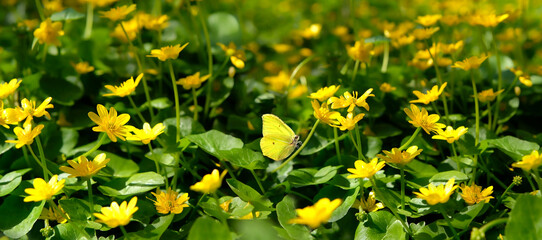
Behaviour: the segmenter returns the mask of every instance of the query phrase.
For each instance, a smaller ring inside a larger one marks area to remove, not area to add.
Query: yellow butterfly
[[[287,125],[278,117],[272,114],[265,114],[262,116],[263,124],[263,137],[260,142],[260,146],[262,150],[263,155],[268,157],[276,161],[279,161],[284,159],[290,155],[293,152],[300,142],[299,140],[299,136],[295,134],[291,128]]]

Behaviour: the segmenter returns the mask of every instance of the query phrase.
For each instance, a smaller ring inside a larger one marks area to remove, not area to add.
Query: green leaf
[[[157,160],[160,164],[172,167],[177,167],[179,163],[178,164],[178,159],[175,159],[171,154],[167,153],[165,153],[165,150],[161,148],[154,148],[152,153],[148,151],[145,155],[145,156],[152,161],[153,161]]]
[[[311,155],[320,151],[331,145],[335,143],[334,139],[330,140],[327,139],[322,137],[318,134],[314,134],[305,147],[300,153],[300,155]],[[349,136],[347,134],[343,134],[338,138],[339,140],[343,139],[347,136]]]
[[[226,45],[230,42],[236,42],[238,47],[240,44],[241,36],[239,24],[236,18],[232,15],[228,13],[224,12],[216,12],[209,15],[207,19],[207,26],[209,26],[209,32],[210,38],[214,42],[212,42],[211,46],[216,46],[216,41],[219,40]]]
[[[359,224],[356,230],[354,239],[359,240],[369,240],[376,239],[374,240],[387,239],[406,239],[406,233],[403,228],[399,220],[394,217],[390,212],[386,211],[378,211],[369,213],[370,217],[367,221],[359,223]]]
[[[502,151],[513,159],[518,161],[523,156],[530,154],[533,150],[537,150],[541,147],[538,144],[531,142],[519,139],[512,136],[506,136],[501,138],[495,139],[486,140],[489,144],[488,148],[497,148]]]
[[[86,221],[88,216],[90,215],[88,203],[83,201],[83,200],[75,198],[68,198],[70,199],[59,200],[60,204],[71,220]]]
[[[3,176],[0,180],[0,197],[2,197],[10,193],[19,186],[22,180],[22,176],[27,172],[31,170],[30,168],[26,168],[26,169],[17,170],[9,173]]]
[[[401,130],[394,126],[386,123],[377,123],[372,126],[371,127],[371,131],[379,138],[386,138],[400,135],[402,132]]]
[[[139,232],[129,233],[128,236],[124,239],[135,240],[139,239],[144,240],[159,240],[162,235],[167,229],[170,225],[175,215],[173,214],[168,214],[170,215],[161,216],[155,220],[150,224],[146,226],[144,230],[138,231]]]
[[[485,204],[483,203],[484,202],[469,206],[465,208],[458,213],[454,215],[451,222],[454,227],[460,229],[464,229],[468,228],[468,227],[474,218],[477,217],[480,212],[483,208]]]
[[[85,14],[78,12],[72,8],[67,8],[63,10],[64,11],[53,13],[51,16],[51,20],[54,21],[58,21],[73,20],[80,19],[85,17]]]
[[[307,168],[297,169],[290,172],[287,179],[293,186],[299,186],[316,185],[325,183],[332,179],[337,173],[337,169],[341,168],[341,166],[327,166],[318,170],[311,168]]]
[[[112,153],[108,152],[101,151],[97,151],[96,150],[95,155],[97,155],[101,153],[105,153],[106,157],[110,159],[110,161],[107,165],[107,168],[109,168],[113,170],[113,176],[118,178],[129,177],[138,172],[139,170],[139,166],[133,161],[129,159],[124,158]]]
[[[62,145],[60,149],[60,152],[66,155],[71,156],[70,154],[76,145],[79,137],[79,133],[74,129],[70,128],[60,128],[61,133],[62,137]]]
[[[186,136],[189,140],[197,145],[206,152],[220,159],[226,158],[220,154],[220,151],[224,151],[233,149],[238,148],[242,148],[244,144],[241,140],[230,135],[228,135],[216,130],[211,130],[202,134],[192,135]]]
[[[169,98],[165,97],[161,97],[163,98],[158,98],[151,100],[150,104],[153,108],[158,109],[163,109],[170,108],[173,104]],[[148,108],[148,102],[146,102],[138,108],[140,109],[138,110],[142,111]]]
[[[239,235],[241,235],[243,240],[249,240],[253,239],[264,240],[273,240],[280,239],[278,232],[274,228],[274,224],[270,221],[264,220],[255,219],[251,220],[240,221],[237,225],[239,231]]]
[[[22,237],[28,233],[32,228],[34,224],[40,215],[45,204],[45,201],[37,202],[23,202],[23,198],[18,196],[11,195],[5,198],[0,208],[0,218],[0,229],[4,235],[10,238],[15,239]]]
[[[87,233],[80,223],[74,222],[68,222],[63,224],[59,224],[55,226],[55,230],[58,234],[59,235],[55,235],[52,239],[77,239],[86,240],[95,239],[96,236],[92,237],[88,232]]]
[[[256,210],[260,211],[265,210],[272,210],[271,205],[272,207],[272,202],[266,199],[255,190],[251,187],[237,180],[231,178],[226,180],[226,181],[234,193],[236,193],[241,199],[254,205]]]
[[[207,240],[211,239],[216,240],[228,240],[232,239],[228,228],[216,220],[208,216],[202,216],[197,219],[192,226],[188,235],[188,240]]]
[[[164,184],[164,177],[161,175],[155,172],[145,172],[143,173],[139,173],[134,175],[129,178],[126,182],[127,185],[152,186],[159,186],[163,184]]]
[[[429,181],[432,182],[447,182],[449,179],[454,178],[455,178],[455,183],[457,183],[461,181],[466,181],[468,180],[468,176],[465,174],[461,172],[452,170],[452,171],[441,172],[434,175]]]
[[[405,171],[406,171],[413,174],[416,178],[428,178],[434,176],[438,171],[435,167],[430,164],[425,163],[417,160],[413,160],[405,166]]]
[[[359,188],[351,189],[349,190],[342,199],[343,201],[341,205],[334,210],[329,221],[330,222],[334,222],[339,220],[343,218],[348,212],[354,203],[358,195],[360,188],[358,187]],[[330,198],[330,200],[334,200],[332,199]]]
[[[71,76],[64,79],[56,77],[45,78],[41,78],[40,83],[40,89],[45,92],[45,94],[52,97],[54,101],[64,105],[72,106],[74,102],[82,97],[84,92],[84,88],[82,82],[76,77]],[[57,86],[62,86],[61,88]]]
[[[290,224],[289,221],[294,218],[296,218],[296,213],[294,203],[294,199],[286,195],[282,201],[277,204],[276,209],[277,217],[281,226],[286,230],[289,236],[293,239],[300,240],[313,239],[312,235],[310,234],[310,230],[306,226],[294,224]]]
[[[513,209],[510,213],[509,219],[505,229],[505,233],[506,239],[512,240],[517,239],[525,240],[532,239],[542,239],[542,198],[526,194],[521,194],[517,199]]]
[[[367,137],[367,151],[365,154],[369,159],[374,158],[382,149],[382,140],[376,137],[368,136]]]
[[[231,150],[223,151],[219,151],[219,155],[223,156],[225,160],[229,161],[233,165],[235,166],[253,170],[256,169],[265,169],[268,165],[268,161],[263,157],[262,153],[253,151],[247,148],[236,148]]]
[[[139,173],[132,176],[127,180],[118,178],[104,184],[97,188],[104,194],[108,196],[122,198],[126,198],[138,194],[144,193],[164,184],[164,177],[154,172],[147,172],[143,173]]]
[[[215,81],[213,84],[212,95],[211,93],[212,100],[210,104],[211,107],[217,107],[221,104],[230,96],[231,90],[234,86],[234,82],[233,78],[227,77],[220,81]]]
[[[425,225],[425,221],[417,224],[411,224],[410,226],[412,230],[414,236],[413,238],[417,240],[423,240],[444,239],[449,239],[447,236],[446,231],[443,226],[438,225],[436,221],[428,225]]]

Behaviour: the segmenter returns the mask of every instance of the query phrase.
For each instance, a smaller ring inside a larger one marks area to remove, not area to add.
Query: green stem
[[[133,98],[129,95],[127,95],[127,96],[129,100],[129,101],[136,112],[136,113],[142,122],[143,123],[147,122],[142,115],[139,110],[139,109],[133,100]]]
[[[40,0],[35,0],[35,4],[38,11],[38,13],[40,17],[41,21],[44,21],[45,20],[45,16],[43,11],[43,7]]]
[[[49,176],[48,178],[47,172],[49,172],[48,167],[47,169],[47,164],[43,149],[39,136],[37,136],[35,137],[38,148],[38,149],[42,164],[42,168],[44,168],[44,179],[47,183],[49,180]]]
[[[208,84],[206,96],[207,96],[206,101],[204,108],[204,118],[208,117],[210,104],[210,97],[214,79],[213,76],[213,60],[210,37],[207,26],[202,14],[201,9],[199,2],[196,2],[200,12],[198,14],[203,31],[206,43],[208,63],[208,73],[211,77]]]
[[[401,146],[400,146],[399,150],[403,150],[407,147],[408,147],[418,134],[421,130],[423,128],[419,127],[418,127],[408,140]]]
[[[349,131],[349,133],[352,143],[354,146],[356,150],[357,152],[358,150],[358,155],[360,151],[356,141],[354,137],[353,131]]]
[[[441,74],[439,69],[437,65],[437,61],[436,56],[433,55],[430,50],[431,49],[431,45],[429,45],[429,41],[427,40],[428,49],[426,50],[429,52],[430,56],[433,61],[433,65],[435,70],[439,86],[439,87],[442,86],[443,82]],[[448,107],[447,102],[447,100],[444,93],[440,95],[440,97],[443,103],[445,112],[446,119],[446,123],[449,125],[450,124]],[[434,39],[433,42],[435,42]]]
[[[479,229],[480,231],[484,233],[491,228],[496,225],[499,225],[505,223],[510,219],[508,218],[498,218],[500,219],[496,219],[486,224]]]
[[[304,65],[311,61],[314,57],[314,55],[309,57],[308,57],[301,62],[295,67],[290,76],[289,81],[287,88],[287,89],[284,95],[287,97],[289,92],[289,90],[292,84],[294,79],[297,74],[301,69]]]
[[[128,234],[126,230],[123,225],[119,225],[120,228],[122,233],[123,233],[123,236],[127,239],[129,239]]]
[[[492,125],[492,121],[491,106],[490,101],[487,102],[488,120],[488,128],[490,128],[491,130]]]
[[[479,141],[479,125],[480,119],[479,106],[478,97],[475,79],[473,70],[471,70],[470,75],[471,75],[471,79],[473,91],[475,104],[475,146],[477,146]]]
[[[256,174],[253,169],[249,169],[250,173],[251,172],[255,179],[259,187],[262,192],[262,194],[265,194],[265,191],[261,182],[259,178]]]
[[[94,217],[93,213],[94,208],[93,195],[91,182],[91,178],[90,176],[87,180],[87,186],[89,198],[89,208],[91,217],[91,221],[94,221]]]
[[[454,143],[449,144],[451,145],[454,156],[457,157],[458,156]],[[460,168],[461,170],[461,167]]]
[[[455,239],[460,240],[460,239],[454,227],[453,227],[451,222],[444,208],[439,203],[439,209],[444,218],[447,223],[449,227],[452,231]]]
[[[89,39],[91,35],[93,26],[93,19],[94,7],[93,3],[89,1],[87,4],[87,10],[86,21],[83,38],[85,39]]]
[[[403,164],[399,164],[401,177],[401,209],[404,210],[405,210],[405,181],[404,166]]]
[[[397,220],[400,222],[406,232],[411,236],[412,236],[412,234],[411,230],[403,219],[403,218],[400,217],[394,208],[388,207]],[[374,180],[374,176],[370,178],[369,178],[376,196],[383,196],[380,192],[380,190],[378,186],[376,185],[376,181]],[[392,206],[388,204],[387,199],[383,198],[384,197],[379,197],[379,200],[386,206]]]
[[[537,183],[539,189],[537,189],[542,191],[542,179],[540,177],[538,170],[533,168],[532,170],[535,180]]]
[[[180,113],[179,102],[179,98],[176,81],[175,80],[175,76],[173,68],[171,61],[168,61],[169,65],[170,75],[172,83],[172,87],[174,91],[175,105],[176,128],[176,143],[179,142],[180,138]]]
[[[504,197],[509,190],[514,186],[515,186],[514,182],[512,182],[505,190],[498,199],[498,200],[494,207],[493,208],[494,210],[498,209],[498,207],[504,198]]]
[[[339,165],[341,165],[343,164],[341,158],[339,145],[338,138],[338,132],[337,128],[333,128],[334,134],[334,140],[336,152],[338,160]]]
[[[318,118],[317,120],[313,126],[304,142],[298,150],[296,151],[286,160],[278,167],[270,172],[273,173],[277,171],[283,167],[289,162],[295,158],[304,148],[307,144],[314,133],[316,128],[318,125],[320,121]]]
[[[497,67],[498,82],[497,91],[501,91],[503,83],[501,67],[501,63],[500,59],[499,52],[497,49],[495,35],[492,30],[491,32],[492,36],[492,43],[493,51],[495,55]],[[504,95],[500,94],[497,97],[496,104],[495,115],[495,121],[493,127],[493,129],[495,129],[497,124],[497,120],[499,115],[499,107],[503,96]]]
[[[217,72],[217,74],[211,75],[207,84],[206,89],[206,95],[204,107],[204,116],[206,117],[209,111],[210,105],[211,100],[212,100],[211,96],[212,90],[212,84],[218,75],[218,74],[222,72],[222,71],[225,67],[229,61],[229,57],[226,57],[224,62],[222,64]]]
[[[100,138],[98,142],[94,147],[83,154],[80,156],[85,156],[85,157],[87,156],[98,149],[100,147],[107,136],[107,134],[103,133],[102,133]]]
[[[351,81],[354,82],[355,80],[355,78],[357,74],[360,63],[360,62],[361,61],[357,60],[356,59],[355,64],[353,72],[352,79]]]
[[[381,71],[382,73],[386,73],[387,71],[388,64],[389,60],[389,41],[386,41],[384,44],[384,54],[382,66]]]
[[[198,121],[198,109],[197,96],[195,88],[192,88],[192,93],[194,105],[194,121]]]
[[[32,149],[28,144],[27,146],[28,148],[35,161],[37,162],[39,166],[41,166],[44,173],[44,179],[48,179],[48,173],[50,177],[51,176],[54,175],[45,167],[43,165],[39,158],[36,155]]]
[[[356,123],[355,127],[356,137],[358,145],[358,158],[359,158],[365,162],[367,162],[367,160],[363,154],[362,149],[362,144],[360,135],[359,130],[358,124]]]

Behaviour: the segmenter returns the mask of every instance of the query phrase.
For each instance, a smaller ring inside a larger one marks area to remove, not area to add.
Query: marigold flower
[[[156,201],[152,200],[155,206],[158,213],[165,214],[173,213],[174,214],[180,214],[185,207],[190,207],[187,203],[190,198],[188,196],[188,192],[181,195],[177,192],[171,189],[167,189],[166,193],[157,189],[157,193],[151,192],[156,198]]]
[[[194,74],[180,79],[175,83],[178,85],[182,85],[185,90],[188,90],[193,88],[195,89],[200,87],[203,82],[210,78],[210,74],[205,75],[201,77],[200,76],[200,72],[198,72]]]
[[[292,224],[302,224],[307,225],[313,229],[318,228],[321,224],[325,223],[330,219],[331,215],[336,208],[342,204],[342,199],[336,199],[332,201],[327,198],[322,198],[316,202],[313,206],[309,206],[302,209],[295,209],[298,217],[290,220],[289,223]]]
[[[353,112],[356,106],[365,108],[368,112],[369,110],[369,106],[367,102],[366,101],[368,97],[374,97],[374,94],[370,93],[374,90],[371,88],[358,98],[358,92],[353,90],[352,94],[349,92],[345,92],[340,98],[332,97],[327,101],[332,102],[332,109],[335,109],[344,108],[348,107],[347,111],[349,112]]]
[[[59,169],[71,175],[68,177],[90,177],[96,174],[100,170],[105,167],[110,160],[111,159],[107,158],[105,153],[100,153],[92,160],[94,161],[89,161],[86,156],[81,156],[73,160],[67,160],[68,164],[72,167],[64,166],[60,166]]]
[[[201,181],[191,186],[190,187],[191,190],[199,192],[206,194],[214,193],[218,188],[220,188],[222,181],[225,176],[228,170],[224,170],[221,175],[220,173],[219,175],[219,170],[215,169],[214,169],[211,174],[207,174],[203,177]]]
[[[24,146],[25,145],[30,145],[32,144],[35,137],[39,135],[44,127],[42,124],[38,125],[33,129],[31,124],[24,124],[24,129],[20,127],[15,127],[14,132],[16,135],[18,139],[16,140],[7,140],[4,142],[9,143],[16,143],[16,148],[20,148]]]
[[[382,150],[385,155],[379,154],[375,155],[381,159],[388,163],[392,163],[404,165],[408,164],[410,162],[417,156],[421,153],[423,149],[418,149],[418,147],[416,146],[410,146],[406,151],[402,151],[397,148],[392,148],[391,153],[390,151]]]
[[[93,213],[98,218],[97,222],[105,223],[108,227],[113,228],[126,225],[130,222],[133,214],[138,210],[137,203],[137,197],[134,196],[129,202],[123,201],[119,206],[117,202],[112,202],[110,207],[101,207],[101,213]]]
[[[365,43],[361,41],[356,41],[354,45],[355,46],[348,46],[346,47],[347,53],[351,58],[357,61],[365,62],[369,62],[370,57],[374,55],[374,44],[372,43]]]
[[[426,201],[430,205],[435,205],[439,203],[446,203],[449,199],[451,195],[458,186],[456,184],[454,187],[455,178],[450,178],[446,184],[442,184],[436,187],[431,182],[427,188],[423,187],[418,190],[421,192],[413,192],[417,197],[422,199]]]
[[[352,112],[348,113],[346,118],[338,114],[336,120],[338,121],[340,125],[333,127],[338,127],[341,131],[350,130],[354,129],[354,128],[359,121],[362,120],[365,115],[366,114],[361,113],[355,116],[354,115]]]
[[[232,201],[233,201],[233,197],[232,199],[227,200],[222,203],[219,205],[225,212],[229,212],[229,207]],[[245,220],[253,219],[254,218],[254,214],[251,212],[246,215],[241,217],[237,217],[236,219]],[[258,211],[255,212],[256,217],[258,217],[262,214]],[[249,206],[249,204],[248,202],[245,206],[245,208]],[[233,216],[229,217],[232,218],[233,218]]]
[[[52,198],[56,194],[64,187],[65,179],[58,181],[58,175],[53,175],[49,181],[50,182],[45,182],[45,180],[41,178],[37,178],[33,180],[33,184],[34,188],[26,188],[24,191],[30,196],[25,197],[23,201],[26,202],[38,202],[44,200],[48,200]]]
[[[434,15],[430,15],[418,16],[416,20],[416,22],[424,26],[424,27],[428,27],[433,25],[437,23],[442,17],[442,15],[438,14]]]
[[[90,66],[88,62],[81,62],[77,63],[71,62],[70,63],[77,73],[81,75],[84,74],[94,71],[96,69],[92,66]]]
[[[106,85],[105,88],[109,89],[112,93],[103,94],[103,96],[115,96],[124,97],[134,92],[140,81],[144,75],[142,72],[141,75],[140,73],[134,82],[133,76],[129,79],[124,82],[121,83],[120,86]]]
[[[26,120],[25,124],[29,124],[33,117],[41,117],[45,115],[47,119],[50,119],[50,115],[47,111],[47,109],[55,107],[49,103],[52,101],[52,97],[49,97],[46,99],[36,108],[36,102],[33,100],[29,100],[25,98],[21,101],[21,106],[25,116]]]
[[[385,82],[381,84],[379,88],[382,92],[387,93],[391,92],[397,89],[397,88],[388,83]]]
[[[280,71],[277,76],[272,76],[264,77],[263,80],[264,82],[269,84],[269,89],[276,92],[283,92],[287,86],[288,87],[290,84],[290,76],[284,71]],[[295,82],[296,81],[292,81],[292,86]]]
[[[117,111],[111,106],[109,113],[103,105],[97,104],[97,110],[98,114],[91,112],[88,113],[89,118],[98,125],[92,128],[93,131],[98,132],[105,132],[112,142],[117,142],[117,137],[125,141],[125,136],[126,136],[130,127],[124,125],[129,121],[130,117],[128,114],[122,114],[117,117]]]
[[[462,61],[458,61],[451,67],[456,68],[460,68],[466,71],[470,70],[471,69],[476,69],[480,67],[480,66],[488,57],[487,55],[483,55],[479,57],[477,56],[473,56]]]
[[[430,134],[430,132],[437,132],[437,130],[446,127],[446,125],[436,122],[440,119],[440,115],[434,114],[429,115],[426,109],[424,108],[420,111],[417,105],[411,104],[409,109],[404,107],[404,111],[411,120],[409,122],[415,127],[422,127],[427,134]]]
[[[4,99],[6,98],[14,92],[15,92],[20,85],[22,81],[15,78],[9,81],[9,83],[3,82],[5,83],[0,84],[0,99]]]
[[[313,114],[315,118],[320,119],[320,121],[331,126],[336,126],[340,124],[337,120],[337,118],[341,116],[339,112],[331,111],[329,111],[328,104],[324,102],[321,106],[320,103],[316,100],[312,100],[311,103],[314,111]]]
[[[116,21],[123,20],[125,19],[127,15],[134,11],[136,8],[136,4],[133,4],[129,5],[125,5],[116,7],[111,9],[107,11],[99,11],[99,12],[102,16],[103,17],[107,18],[114,22]]]
[[[340,87],[340,85],[336,86],[334,85],[330,85],[332,86],[320,88],[317,92],[313,93],[311,93],[308,97],[312,99],[316,99],[321,102],[323,102],[330,98],[331,97],[337,92]]]
[[[527,75],[523,75],[519,77],[519,81],[524,85],[528,87],[531,87],[533,84],[530,78],[531,77]]]
[[[151,50],[151,54],[145,56],[150,57],[155,57],[159,59],[161,61],[165,61],[169,59],[177,59],[179,54],[189,43],[186,43],[182,46],[179,45],[181,44],[177,44],[173,46],[169,46],[163,47],[160,49],[155,49]]]
[[[503,21],[509,17],[509,14],[496,15],[495,13],[490,13],[492,14],[476,14],[467,19],[470,25],[475,26],[492,27],[496,27],[499,23]]]
[[[412,92],[418,97],[418,100],[413,100],[409,102],[412,103],[422,103],[427,105],[428,104],[434,101],[438,100],[439,97],[442,93],[444,89],[447,85],[447,81],[441,85],[440,90],[437,84],[430,90],[428,90],[426,94],[421,93],[421,92],[416,90]]]
[[[414,29],[414,32],[413,30],[412,34],[417,40],[423,40],[431,38],[433,34],[437,32],[441,28],[437,27],[432,27],[430,28],[422,28]]]
[[[348,178],[370,178],[379,171],[385,166],[385,162],[381,161],[379,163],[378,158],[374,158],[368,163],[363,162],[365,161],[359,160],[355,161],[355,168],[348,168],[347,171],[353,174],[350,175],[346,177]]]
[[[513,163],[511,167],[519,168],[523,169],[525,171],[529,171],[533,169],[537,169],[542,163],[542,155],[539,155],[539,153],[537,150],[533,150],[530,155],[523,156],[521,161]]]
[[[352,206],[352,208],[360,209],[367,213],[371,212],[375,212],[379,210],[384,208],[384,207],[383,203],[379,202],[377,204],[376,200],[375,195],[373,191],[371,191],[368,196],[367,200],[366,200],[362,198],[358,200],[357,198]]]
[[[454,130],[452,126],[447,126],[445,130],[439,129],[437,129],[437,135],[432,136],[432,139],[445,140],[450,144],[458,140],[463,135],[467,132],[468,128],[466,128],[462,126]]]
[[[40,23],[40,27],[35,30],[33,34],[35,38],[37,38],[40,44],[44,44],[43,43],[56,46],[60,46],[61,44],[58,38],[59,36],[63,36],[64,35],[64,31],[62,29],[62,23],[60,22],[55,22],[53,23],[50,18],[49,18],[44,21]]]
[[[469,205],[471,205],[484,201],[487,203],[494,197],[490,196],[493,192],[493,186],[489,186],[489,187],[483,190],[481,186],[477,186],[474,182],[471,186],[466,186],[464,185],[459,188],[462,190],[461,196],[465,202]]]
[[[38,219],[46,220],[50,220],[55,221],[59,223],[66,223],[67,221],[67,219],[65,219],[63,214],[67,215],[63,209],[59,204],[59,208],[61,212],[58,211],[54,208],[43,208],[41,213]]]
[[[505,90],[503,89],[502,89],[496,92],[493,91],[493,89],[487,89],[489,90],[484,90],[478,93],[478,100],[483,103],[488,102],[494,101],[497,96]]]
[[[161,123],[156,124],[153,128],[151,128],[149,123],[144,123],[142,129],[138,129],[134,127],[130,126],[130,132],[131,130],[134,134],[135,135],[130,134],[126,136],[127,140],[136,141],[140,141],[144,144],[149,144],[150,142],[151,141],[156,139],[158,135],[162,134],[164,132],[165,126]]]

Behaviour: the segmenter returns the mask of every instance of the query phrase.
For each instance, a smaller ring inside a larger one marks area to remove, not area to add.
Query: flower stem
[[[434,56],[431,52],[431,45],[429,45],[429,41],[426,41],[426,42],[428,46],[427,52],[428,51],[430,56],[433,61],[433,64],[437,78],[439,86],[442,86],[443,82],[442,77],[440,71],[438,67],[436,56]],[[448,109],[447,100],[444,93],[440,95],[440,97],[443,103],[446,119],[446,123],[449,124],[450,122]],[[435,42],[434,38],[433,41],[434,42]]]
[[[401,146],[400,146],[399,150],[403,150],[410,145],[415,138],[421,130],[423,128],[419,127],[418,127],[408,140]]]
[[[387,201],[382,195],[379,188],[376,184],[376,181],[374,180],[374,176],[370,178],[369,178],[376,196],[379,196],[379,200],[386,206],[387,206],[395,217],[401,224],[406,232],[411,236],[412,236],[412,234],[411,230],[403,219],[404,218],[399,217],[399,216],[395,209],[391,207],[389,207],[390,206]]]
[[[352,82],[356,81],[355,80],[355,78],[357,74],[360,63],[360,62],[361,61],[357,60],[356,59],[355,64],[352,77]]]
[[[53,175],[43,164],[40,160],[36,155],[30,146],[27,146],[31,154],[35,160],[38,164],[40,166],[41,166],[44,173],[44,179],[48,179],[48,177]]]
[[[139,110],[139,109],[133,100],[133,98],[129,95],[127,95],[128,98],[132,106],[136,112],[136,113],[140,119],[143,123],[147,122],[142,115]]]
[[[503,83],[501,68],[501,63],[500,58],[495,39],[495,35],[492,30],[491,32],[492,36],[492,49],[495,55],[497,68],[498,82],[497,91],[501,91]],[[499,114],[499,107],[503,96],[504,95],[500,94],[497,97],[496,104],[495,115],[495,121],[493,126],[489,126],[495,129],[496,127]]]
[[[179,102],[179,98],[176,81],[175,80],[175,76],[173,68],[171,61],[168,61],[169,65],[170,75],[172,83],[172,87],[174,91],[175,105],[176,128],[176,143],[179,142],[180,138],[180,113]]]
[[[493,209],[496,210],[498,206],[499,206],[507,192],[514,186],[515,186],[515,184],[513,181],[505,190],[501,195],[498,200],[496,204],[494,205]]]
[[[98,149],[100,147],[107,136],[107,134],[103,133],[102,134],[98,142],[94,147],[83,154],[80,156],[85,156],[85,157],[87,156]]]
[[[452,151],[455,157],[459,156],[458,155],[455,147],[455,144],[453,143],[450,144],[452,148]],[[461,170],[461,167],[460,168]]]
[[[194,121],[198,121],[198,109],[197,96],[195,88],[192,88],[192,93],[194,105]]]
[[[87,10],[86,21],[83,38],[85,39],[89,39],[91,35],[93,26],[93,19],[94,7],[93,3],[89,1],[87,5]]]
[[[119,225],[120,228],[122,233],[123,233],[123,236],[127,239],[129,239],[127,235],[129,234],[127,232],[123,225]]]
[[[338,132],[337,128],[333,128],[334,136],[334,140],[336,152],[338,160],[339,165],[342,165],[342,161],[341,158],[339,145],[338,138]]]
[[[318,118],[317,120],[310,131],[307,137],[303,143],[300,148],[299,148],[286,160],[278,167],[275,169],[270,172],[273,173],[277,171],[283,167],[300,153],[304,148],[307,144],[314,133],[320,121]]]
[[[404,166],[405,165],[401,164],[398,166],[400,167],[401,181],[401,209],[404,210],[405,210],[405,181]]]
[[[38,11],[38,13],[40,17],[41,21],[44,21],[45,20],[45,16],[43,11],[43,7],[40,0],[35,0],[35,4]]]
[[[388,64],[389,60],[389,41],[385,41],[384,46],[384,54],[383,61],[382,65],[381,70],[382,73],[386,73],[387,71]]]
[[[209,113],[210,101],[210,97],[214,79],[213,68],[213,59],[211,45],[210,36],[208,31],[206,22],[205,21],[201,12],[201,10],[199,2],[196,2],[197,5],[200,11],[198,14],[200,22],[201,23],[206,43],[208,63],[208,73],[211,77],[208,84],[207,88],[206,97],[207,95],[206,102],[204,108],[204,116],[207,117]]]
[[[473,91],[475,104],[475,146],[477,146],[479,141],[479,125],[480,119],[479,106],[478,97],[475,79],[473,70],[471,70],[470,75],[471,75],[471,79]]]
[[[265,194],[265,191],[261,182],[259,178],[256,174],[253,169],[249,169],[250,173],[251,172],[255,179],[259,187],[262,192],[262,194]]]
[[[534,177],[534,178],[537,183],[539,189],[537,190],[541,190],[542,188],[542,179],[540,177],[539,173],[537,169],[533,168],[532,170]]]
[[[358,124],[356,123],[355,127],[356,137],[358,145],[358,157],[364,161],[367,162],[367,160],[363,154],[362,147],[361,137],[360,136]]]
[[[87,180],[87,186],[89,198],[89,208],[91,217],[91,221],[94,221],[93,209],[94,209],[93,195],[91,182],[91,178],[90,176]]]
[[[48,171],[49,173],[48,167],[47,169],[47,164],[43,149],[39,136],[36,136],[36,144],[37,142],[38,149],[42,163],[42,167],[44,170],[44,178],[46,182],[50,179],[49,178],[47,174]]]
[[[479,230],[484,233],[491,228],[496,225],[502,224],[507,222],[509,218],[498,218],[500,219],[496,219],[482,226]]]
[[[453,227],[451,222],[445,210],[442,206],[443,205],[439,205],[439,209],[445,220],[452,231],[455,239],[460,240],[460,239],[454,227]]]

